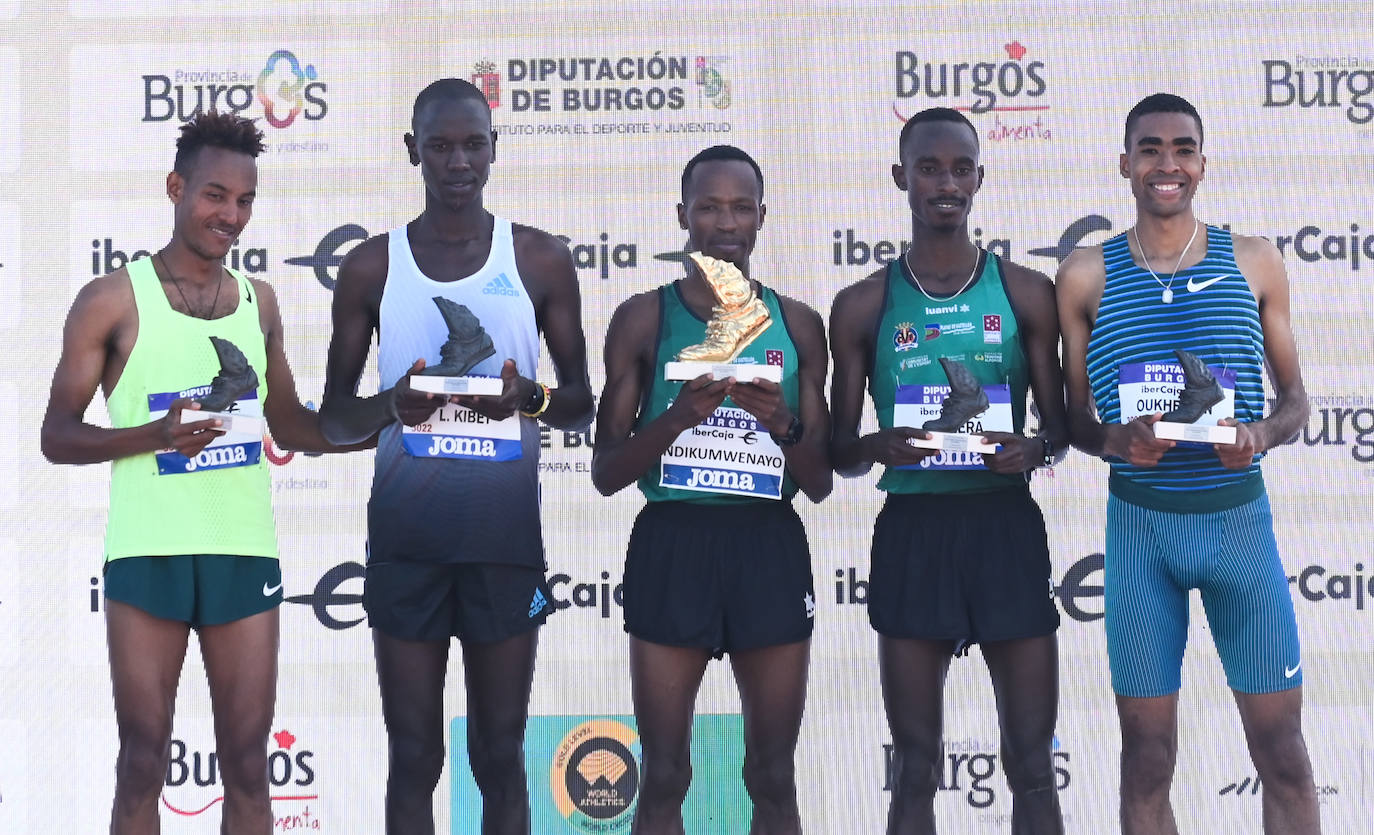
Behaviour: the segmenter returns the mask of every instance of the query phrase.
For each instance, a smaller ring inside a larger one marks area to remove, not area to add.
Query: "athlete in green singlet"
[[[212,697],[218,767],[224,790],[222,832],[269,834],[272,830],[266,748],[275,702],[281,577],[260,430],[245,434],[221,419],[182,420],[182,412],[200,408],[190,397],[204,393],[221,367],[210,336],[234,342],[257,373],[258,385],[229,406],[231,413],[264,415],[277,445],[301,451],[336,451],[320,436],[316,415],[300,404],[284,350],[278,304],[269,284],[233,273],[221,263],[252,216],[262,135],[250,120],[208,111],[183,124],[166,190],[175,214],[171,241],[153,256],[91,281],[80,291],[69,313],[42,429],[42,452],[53,463],[82,464],[112,461],[111,506],[106,542],[105,609],[119,744],[111,833],[158,832],[158,800],[167,771],[174,702],[190,630],[196,628]],[[83,419],[98,386],[107,398],[113,429],[91,425]]]
[[[852,478],[879,462],[887,467],[878,487],[889,494],[874,528],[868,612],[879,639],[882,690],[894,746],[896,775],[887,831],[891,835],[935,832],[934,801],[941,775],[943,690],[951,659],[970,643],[978,643],[991,675],[998,710],[1002,762],[1013,797],[1013,833],[1062,833],[1052,746],[1057,710],[1057,626],[1045,525],[1027,486],[1030,470],[1050,463],[1067,444],[1053,287],[1045,276],[983,252],[968,237],[968,216],[983,179],[977,133],[965,116],[950,108],[931,108],[914,115],[902,129],[893,179],[909,202],[913,242],[901,259],[839,292],[832,308],[830,333],[834,365],[832,454],[836,471]],[[984,389],[991,407],[970,421],[969,432],[1001,446],[997,453],[940,452],[912,447],[909,440],[926,436],[913,412],[918,404],[942,400],[946,379],[940,359],[960,361]],[[866,383],[877,413],[880,431],[859,435]],[[1041,425],[1034,438],[1023,433],[1029,387],[1039,408]]]

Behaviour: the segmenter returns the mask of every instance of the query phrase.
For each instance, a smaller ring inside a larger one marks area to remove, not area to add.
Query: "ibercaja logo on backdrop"
[[[628,49],[622,54],[531,54],[498,58],[482,57],[472,62],[468,79],[484,93],[493,112],[493,127],[499,134],[579,137],[653,135],[679,133],[722,134],[732,131],[727,115],[734,102],[738,83],[731,56],[690,50],[657,49],[641,52]]]
[[[1043,142],[1053,139],[1048,116],[1051,110],[1049,70],[1034,46],[1013,39],[998,46],[989,46],[984,52],[950,55],[939,52],[932,54],[923,50],[896,50],[893,55],[893,94],[892,111],[903,123],[918,111],[937,106],[949,107],[967,113],[983,139],[995,142]]]
[[[566,716],[530,716],[526,725],[525,756],[532,831],[544,835],[584,835],[588,833],[629,833],[637,805],[642,752],[633,716]],[[743,723],[739,714],[698,714],[693,720],[691,750],[693,781],[682,810],[686,832],[734,832],[747,830],[753,809],[740,776],[743,765]],[[457,717],[450,722],[451,832],[455,835],[476,831],[481,814],[481,799],[467,762],[465,717]]]

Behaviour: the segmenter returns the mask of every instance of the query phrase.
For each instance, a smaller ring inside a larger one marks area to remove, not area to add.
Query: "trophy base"
[[[1001,449],[1000,445],[983,443],[980,436],[961,433],[950,433],[925,430],[931,435],[931,439],[909,438],[907,442],[911,446],[919,448],[959,452],[996,453]]]
[[[1187,423],[1159,421],[1154,424],[1154,433],[1157,438],[1169,440],[1231,445],[1236,443],[1236,426],[1207,425]]]
[[[468,376],[440,376],[410,375],[410,389],[434,394],[457,395],[501,395],[504,389],[504,381],[498,377]]]
[[[780,366],[740,363],[716,363],[700,361],[674,361],[665,364],[665,380],[682,381],[695,379],[704,374],[710,374],[713,380],[720,380],[732,377],[741,382],[749,382],[758,377],[778,384],[782,380],[783,370]]]
[[[181,418],[181,423],[193,422],[210,419],[220,419],[222,424],[217,431],[259,434],[263,433],[263,421],[262,417],[240,414],[200,410],[185,409],[180,412]]]

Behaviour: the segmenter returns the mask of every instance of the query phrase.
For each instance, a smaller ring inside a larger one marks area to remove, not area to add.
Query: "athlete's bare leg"
[[[467,731],[469,763],[483,800],[481,835],[527,835],[530,831],[529,804],[523,745],[537,646],[538,628],[495,643],[462,642],[467,693]]]
[[[373,638],[384,719],[388,735],[388,774],[386,796],[386,830],[389,835],[432,835],[434,829],[432,797],[445,762],[443,695],[449,651],[449,640],[417,642],[392,637],[374,628]]]
[[[279,638],[279,608],[275,608],[222,625],[200,627],[198,634],[212,701],[218,765],[224,789],[221,833],[269,835],[273,827],[267,760],[267,745],[275,708]]]
[[[633,703],[643,755],[639,800],[632,831],[633,835],[680,835],[684,833],[681,808],[691,780],[690,739],[696,696],[710,656],[707,650],[666,646],[630,637],[630,654]]]
[[[1116,697],[1122,737],[1121,772],[1121,823],[1123,835],[1177,835],[1178,830],[1170,800],[1170,789],[1177,756],[1177,715],[1178,693],[1148,698]]]
[[[802,831],[797,803],[794,757],[805,706],[810,639],[791,644],[734,652],[730,656],[741,698],[745,740],[744,784],[753,802],[753,817],[749,835],[799,835]]]
[[[1064,831],[1057,792],[1052,750],[1057,714],[1058,689],[1057,642],[1053,634],[1040,637],[980,644],[992,679],[998,710],[1003,765],[1013,797],[1012,832],[1018,835],[1047,835]]]
[[[1250,752],[1262,786],[1263,828],[1266,835],[1313,835],[1320,832],[1319,810],[1311,766],[1301,727],[1302,687],[1265,694],[1246,694],[1233,691],[1240,713]]]
[[[887,831],[888,835],[930,835],[935,832],[934,798],[940,783],[942,756],[943,689],[954,648],[954,642],[891,638],[879,635],[879,654],[882,689],[886,713],[893,738],[895,774]]]
[[[166,777],[175,700],[190,629],[187,623],[156,618],[137,607],[105,599],[107,635],[119,745],[116,767],[116,783],[110,829],[112,835],[159,833],[158,800]]]

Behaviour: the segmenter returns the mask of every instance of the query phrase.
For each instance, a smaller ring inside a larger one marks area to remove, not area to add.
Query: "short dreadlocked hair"
[[[181,177],[188,177],[200,150],[206,147],[215,147],[245,154],[255,158],[265,150],[263,133],[256,127],[253,121],[233,114],[210,110],[200,112],[181,126],[173,168]]]

